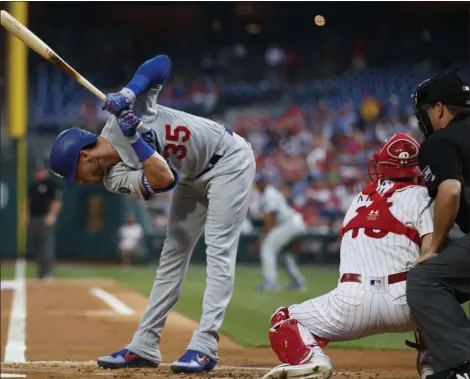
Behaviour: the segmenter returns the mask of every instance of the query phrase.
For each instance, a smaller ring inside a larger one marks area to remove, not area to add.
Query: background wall
[[[112,4],[46,3],[30,3],[29,26],[68,62],[105,92],[118,89],[125,84],[142,61],[156,54],[165,53],[172,58],[172,73],[160,97],[160,103],[224,122],[250,141],[256,152],[258,169],[270,173],[295,208],[303,214],[311,233],[307,241],[296,243],[294,247],[309,263],[338,260],[338,233],[342,218],[353,196],[367,180],[366,161],[387,137],[398,131],[405,131],[419,138],[409,96],[417,83],[438,72],[460,66],[468,70],[470,53],[468,4],[454,2],[412,3],[266,3],[158,3],[143,4],[126,3]],[[171,194],[163,195],[148,204],[131,202],[107,193],[98,186],[75,186],[65,194],[64,205],[56,231],[58,258],[78,260],[117,260],[115,233],[128,213],[135,213],[146,231],[143,260],[157,260],[164,231]],[[28,154],[31,163],[38,157],[46,157],[55,136],[66,127],[77,126],[99,133],[107,115],[100,108],[100,103],[75,82],[33,52],[29,52]],[[0,29],[0,93],[1,131],[0,180],[2,184],[0,257],[14,257],[16,253],[16,161],[14,147],[7,135],[5,59],[7,52],[5,31]],[[250,243],[255,237],[260,223],[255,194],[240,249],[240,260],[252,262],[257,258],[250,251]],[[326,23],[320,27],[314,21],[316,15],[322,15]],[[194,259],[204,259],[202,243]]]

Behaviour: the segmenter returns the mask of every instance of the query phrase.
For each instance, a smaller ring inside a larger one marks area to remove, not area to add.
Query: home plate
[[[0,286],[2,291],[5,290],[12,290],[16,289],[17,284],[16,281],[12,280],[4,280],[0,282]]]
[[[25,378],[26,376],[27,375],[19,374],[13,374],[5,373],[1,373],[0,376],[2,378]]]

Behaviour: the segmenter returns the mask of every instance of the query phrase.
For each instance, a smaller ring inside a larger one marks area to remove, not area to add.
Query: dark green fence
[[[164,238],[163,234],[156,234],[151,230],[147,213],[141,204],[131,199],[109,193],[100,185],[90,185],[84,186],[74,185],[68,190],[64,192],[64,204],[55,230],[57,258],[65,260],[106,261],[115,261],[119,260],[117,245],[117,230],[123,225],[126,214],[133,212],[144,226],[147,236],[143,243],[142,249],[143,253],[142,261],[156,261]],[[16,218],[17,197],[16,192],[16,168],[14,164],[3,162],[0,166],[1,199],[0,228],[0,258],[5,259],[14,258],[16,254],[17,223]],[[291,250],[303,253],[300,259],[312,262],[329,262],[338,260],[337,251],[330,246],[338,239],[336,235],[328,236],[309,233],[303,239],[305,243],[297,240]],[[241,236],[238,258],[239,262],[253,262],[258,260],[258,256],[251,254],[250,246],[258,238],[256,234]],[[202,237],[196,246],[193,256],[193,261],[205,261],[205,245]],[[312,250],[304,246],[314,240],[320,246],[315,249],[316,253],[312,255]],[[35,247],[28,243],[28,255],[33,255]],[[29,171],[32,175],[32,166]]]
[[[312,232],[307,232],[306,234],[292,242],[285,250],[291,252],[296,253],[300,262],[324,264],[335,263],[339,261],[339,250],[337,247],[337,243],[339,236],[336,234],[320,234]],[[237,260],[239,263],[250,263],[259,261],[258,252],[253,250],[251,247],[258,238],[259,234],[253,233],[242,235],[240,239]],[[205,253],[206,247],[203,236],[196,245],[191,261],[204,262],[206,259]],[[152,234],[147,237],[147,243],[151,246],[150,251],[158,251],[162,244],[165,236],[162,234]],[[158,253],[149,258],[155,260],[158,258]],[[312,243],[316,245],[314,249],[310,246]]]
[[[122,225],[126,211],[121,197],[109,193],[101,185],[81,186],[75,185],[64,193],[64,205],[59,217],[55,232],[58,258],[82,260],[103,260],[116,259],[116,237],[117,229]],[[8,162],[1,162],[0,168],[1,203],[0,218],[0,255],[2,259],[16,257],[17,222],[17,198],[16,167]],[[35,247],[28,243],[28,255],[32,254]],[[32,178],[32,167],[30,167],[28,177]]]

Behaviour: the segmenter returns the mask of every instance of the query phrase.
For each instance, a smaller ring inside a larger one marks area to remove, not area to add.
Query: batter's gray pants
[[[52,270],[55,257],[54,234],[54,229],[51,227],[47,227],[44,223],[44,216],[38,217],[31,217],[29,226],[31,241],[31,250],[37,262],[37,278],[44,278],[52,275]]]
[[[195,180],[180,180],[173,193],[172,202],[169,216],[168,229],[155,279],[146,310],[132,341],[126,348],[156,363],[162,362],[162,358],[159,346],[164,325],[169,314],[179,299],[193,249],[203,230],[205,234],[207,271],[206,289],[203,296],[202,313],[199,326],[194,332],[188,348],[206,355],[215,360],[219,360],[218,353],[219,330],[234,289],[236,259],[239,239],[247,213],[255,170],[255,159],[251,146],[239,137],[234,136],[235,149],[223,156],[214,168]]]
[[[437,373],[452,368],[458,364],[470,359],[470,320],[460,305],[470,300],[470,235],[468,234],[452,242],[435,257],[428,260],[409,271],[407,282],[407,301],[418,328],[430,352],[434,358],[434,372]]]

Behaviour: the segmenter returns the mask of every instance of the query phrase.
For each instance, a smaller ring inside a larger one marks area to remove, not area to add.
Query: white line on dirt
[[[116,312],[121,315],[125,315],[129,316],[135,314],[135,311],[129,307],[115,296],[108,292],[100,288],[91,288],[90,291],[92,295],[102,300],[111,308]]]
[[[1,373],[0,376],[0,378],[25,378],[26,376],[27,375],[19,374],[15,374]]]
[[[41,364],[53,365],[62,366],[75,366],[79,365],[88,366],[96,365],[96,361],[27,361],[22,366],[34,365]],[[269,371],[273,367],[249,367],[243,366],[245,367],[235,366],[216,366],[214,370],[225,370],[236,369],[241,370],[264,371]],[[163,367],[169,367],[172,363],[162,363],[158,366]],[[4,368],[8,368],[8,366],[4,364]],[[18,370],[18,365],[14,367]]]
[[[15,276],[16,287],[13,293],[11,313],[10,316],[7,340],[5,352],[4,362],[19,363],[25,362],[25,352],[26,348],[25,337],[26,309],[26,282],[25,278],[26,266],[26,262],[24,258],[20,258],[16,259]]]

